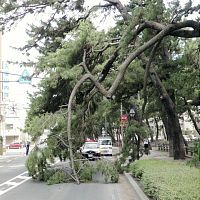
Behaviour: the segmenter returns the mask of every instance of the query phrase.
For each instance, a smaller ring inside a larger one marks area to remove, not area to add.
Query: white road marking
[[[29,173],[26,171],[19,175],[1,184],[0,185],[0,196],[11,190],[25,182],[29,180],[30,179],[32,178],[25,175]],[[9,188],[6,189],[1,189],[1,188],[5,187],[4,186]]]
[[[26,171],[21,174],[1,184],[0,185],[0,196],[15,188],[25,182],[31,179],[33,177],[26,176],[26,173],[28,176],[28,171]],[[21,167],[23,166],[24,168],[24,165],[14,165],[16,166],[12,165],[14,166],[8,166],[11,167]],[[58,163],[59,162],[61,161],[57,160],[56,161],[54,164],[54,165]],[[10,160],[8,161],[6,162],[8,162],[12,161]],[[4,167],[5,166],[0,166],[0,167]],[[6,188],[8,189],[5,189]]]
[[[8,167],[15,168],[20,167],[24,167],[26,165],[13,165]]]

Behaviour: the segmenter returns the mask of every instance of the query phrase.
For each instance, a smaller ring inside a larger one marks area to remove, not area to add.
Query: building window
[[[7,93],[3,93],[3,97],[6,98],[8,98],[9,94]]]
[[[7,86],[4,86],[4,90],[9,90],[9,86],[5,85]]]
[[[13,124],[6,124],[5,127],[6,130],[10,130],[13,129]]]

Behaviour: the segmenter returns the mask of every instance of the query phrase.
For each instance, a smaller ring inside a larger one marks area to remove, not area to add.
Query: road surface
[[[71,183],[51,185],[50,186],[45,183],[34,180],[29,177],[26,170],[25,166],[25,162],[27,158],[24,154],[23,150],[13,153],[11,152],[6,156],[0,157],[0,199],[3,200],[38,200],[68,200],[66,199],[73,200],[137,200],[134,198],[134,194],[131,187],[122,175],[120,177],[119,183],[114,184],[92,183],[83,183],[79,185],[75,183]]]

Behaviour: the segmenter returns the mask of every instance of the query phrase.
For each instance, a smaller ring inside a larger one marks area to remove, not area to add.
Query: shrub
[[[187,164],[191,166],[200,167],[200,141],[198,141],[194,143],[193,152],[194,154],[191,160],[190,161],[189,160]]]
[[[119,178],[119,174],[116,167],[115,166],[113,162],[108,161],[104,160],[99,160],[101,161],[97,161],[96,166],[94,166],[94,170],[92,171],[96,172],[94,171],[99,172],[101,172],[104,177],[104,179],[106,183],[110,182],[113,183],[117,183]]]
[[[33,177],[32,178],[40,180],[44,180],[44,173],[48,166],[47,159],[45,152],[46,152],[45,149],[40,149],[37,147],[35,147],[35,149],[31,151],[28,158],[26,162],[26,166],[28,170],[29,175]]]
[[[152,160],[140,160],[131,164],[130,167],[131,172],[134,177],[140,177],[141,183],[144,189],[144,192],[150,197],[157,200],[196,200],[200,199],[200,175],[199,170],[193,167],[190,167],[182,163],[175,162],[171,161],[157,160]]]
[[[81,182],[91,182],[92,180],[92,174],[93,170],[91,166],[90,165],[86,163],[80,171],[79,176]]]
[[[63,183],[67,182],[67,178],[68,178],[67,174],[63,171],[56,171],[55,173],[48,178],[47,183],[49,185]]]
[[[45,169],[44,176],[44,181],[46,182],[49,180],[47,179],[51,179],[49,178],[54,175],[56,172],[56,170],[54,169],[47,169],[46,171]]]

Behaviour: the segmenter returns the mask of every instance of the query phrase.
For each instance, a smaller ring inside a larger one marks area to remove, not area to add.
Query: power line
[[[0,73],[5,74],[13,75],[20,76],[22,76],[20,74],[16,74],[7,72],[0,72]]]
[[[21,74],[16,74],[8,72],[0,72],[2,74],[6,74],[18,76],[21,76]],[[44,78],[38,77],[31,77],[34,78],[42,79]]]
[[[0,79],[0,82],[8,83],[11,82],[19,82],[19,80],[15,81],[1,81]]]

